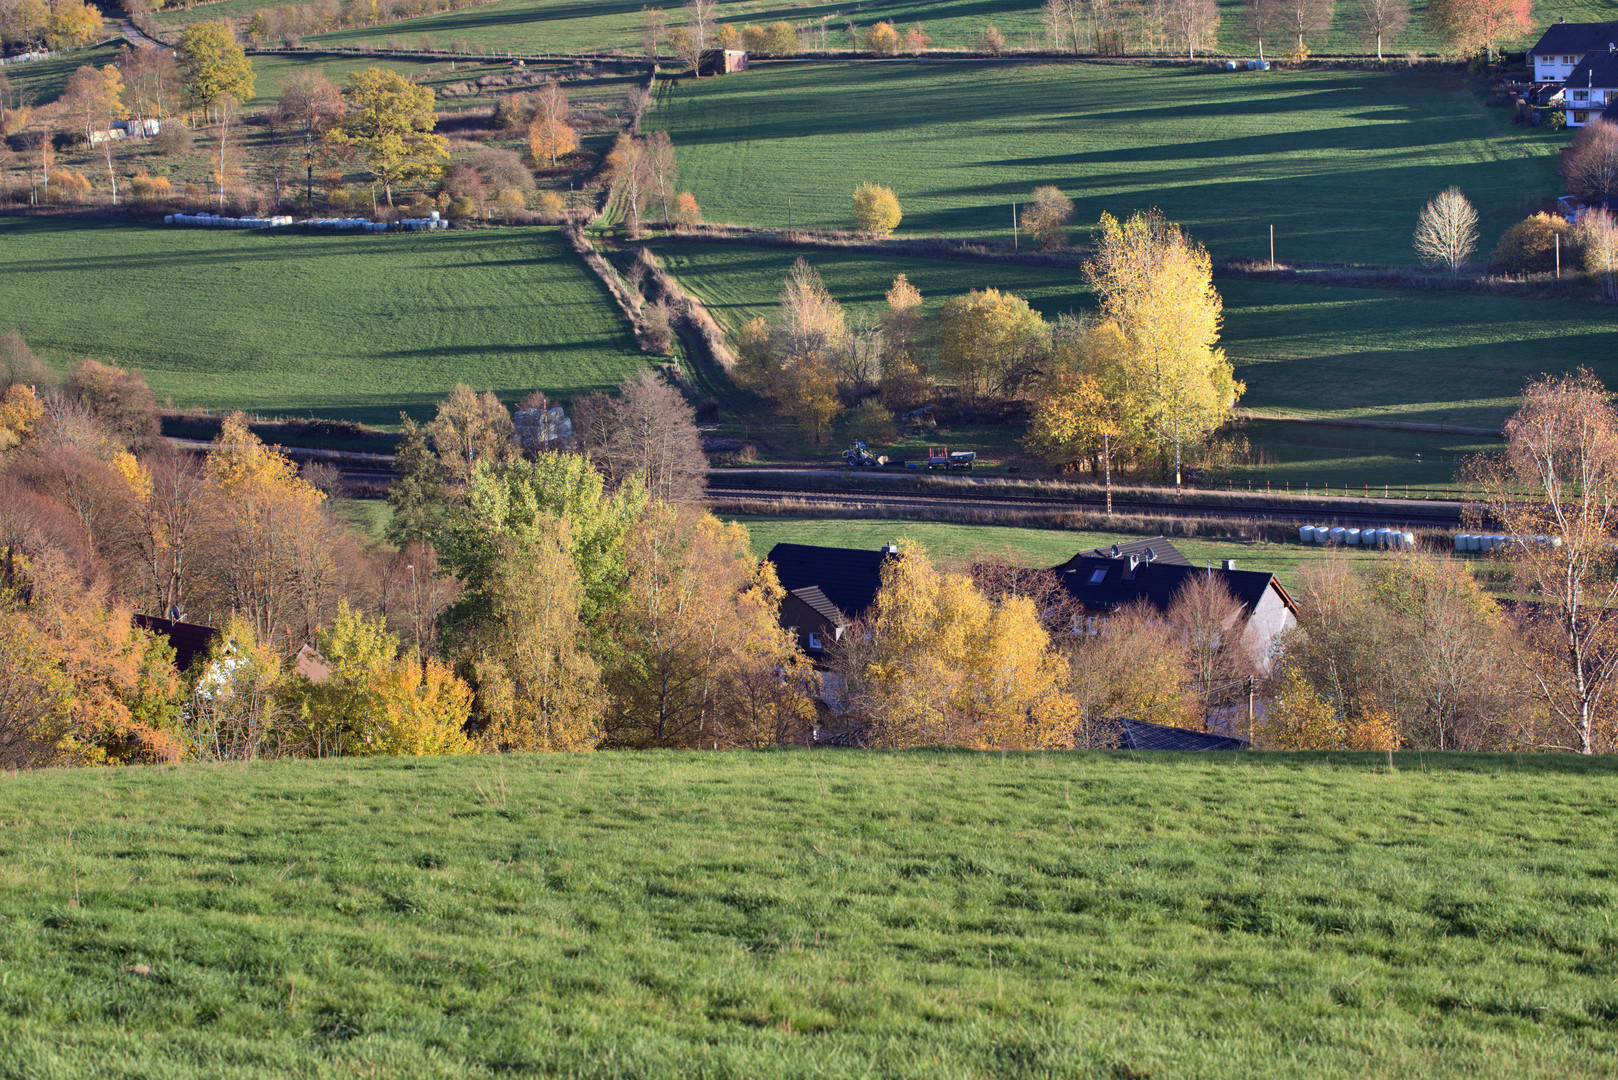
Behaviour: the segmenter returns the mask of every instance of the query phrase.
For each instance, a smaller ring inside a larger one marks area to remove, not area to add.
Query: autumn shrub
[[[991,24],[986,26],[979,36],[977,43],[978,50],[993,56],[1000,56],[1005,49],[1005,39],[1003,33]]]
[[[1578,264],[1578,256],[1573,243],[1573,229],[1563,217],[1542,212],[1534,214],[1509,228],[1499,242],[1491,257],[1491,265],[1499,270],[1517,274],[1548,272],[1556,268],[1558,244],[1564,261],[1572,268]]]
[[[151,176],[144,168],[131,179],[131,188],[134,198],[138,201],[164,201],[172,195],[172,184],[166,176]]]
[[[864,40],[864,44],[866,51],[882,55],[896,55],[900,50],[902,43],[901,35],[890,22],[880,21],[867,29]]]
[[[53,171],[45,188],[47,200],[63,203],[81,203],[88,200],[91,192],[91,182],[81,173],[67,168],[59,168]]]
[[[158,134],[151,139],[151,145],[159,155],[170,158],[179,157],[191,153],[194,141],[192,131],[182,123],[171,119],[161,124]]]
[[[898,225],[902,217],[901,207],[893,191],[889,188],[866,182],[859,185],[853,193],[853,221],[856,229],[868,235],[882,237],[890,235]]]

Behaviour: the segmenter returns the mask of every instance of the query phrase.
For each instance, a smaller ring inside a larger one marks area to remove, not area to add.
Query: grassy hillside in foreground
[[[299,762],[21,774],[0,784],[0,1077],[448,1076],[965,1077],[1607,1077],[1618,1046],[1618,931],[1605,916],[1618,902],[1610,839],[1618,761],[1399,754],[1393,774],[1382,757],[794,752]]]
[[[642,37],[644,5],[634,0],[603,0],[583,5],[574,0],[504,0],[498,3],[365,29],[328,33],[312,40],[347,45],[370,42],[379,46],[394,38],[413,45],[422,34],[432,34],[442,48],[458,41],[507,51],[638,50]],[[1045,48],[1040,0],[887,0],[844,7],[807,0],[719,0],[719,19],[725,22],[766,24],[782,18],[801,28],[825,26],[825,37],[804,35],[804,47],[838,49],[850,47],[846,27],[851,21],[860,31],[880,20],[890,20],[903,29],[920,24],[935,48],[976,48],[980,32],[991,23],[1001,30],[1012,48]],[[1558,17],[1573,21],[1607,21],[1618,15],[1618,7],[1609,0],[1570,0],[1566,3],[1535,7],[1536,30],[1524,40],[1529,42]],[[1237,56],[1256,53],[1251,24],[1241,0],[1218,0],[1222,15],[1218,47]],[[1412,50],[1432,53],[1441,47],[1425,25],[1426,0],[1414,0],[1409,26],[1395,39],[1384,43],[1384,55],[1394,59]],[[1325,50],[1333,55],[1375,52],[1353,32],[1354,5],[1339,3]],[[225,0],[220,4],[159,13],[158,20],[167,26],[227,14],[243,17],[263,4],[258,0]],[[671,23],[679,24],[679,15],[671,11]]]
[[[680,185],[692,190],[709,220],[771,226],[848,227],[851,190],[864,179],[893,187],[905,211],[900,233],[1011,237],[1011,208],[1040,184],[1055,184],[1076,202],[1075,224],[1092,227],[1104,211],[1119,216],[1156,205],[1219,255],[1265,257],[1273,224],[1278,259],[1413,264],[1410,234],[1422,205],[1447,185],[1459,185],[1478,208],[1486,250],[1511,223],[1561,191],[1556,156],[1568,137],[1510,125],[1507,109],[1486,109],[1462,74],[1446,70],[1220,72],[1210,68],[1131,67],[1108,64],[791,64],[701,81],[682,80],[648,122],[669,131],[680,156]]]
[[[159,397],[181,405],[303,414],[384,424],[396,423],[401,409],[425,416],[456,382],[493,390],[510,403],[536,388],[559,397],[615,385],[645,362],[606,292],[550,229],[460,230],[427,234],[337,235],[227,231],[41,219],[0,219],[0,329],[15,326],[38,352],[58,362],[88,355],[143,369]]]
[[[723,514],[724,520],[740,522],[748,528],[754,553],[762,559],[777,542],[874,549],[900,539],[916,541],[936,562],[947,565],[991,561],[1023,566],[1052,567],[1077,553],[1127,539],[1137,539],[1139,534],[963,524],[871,518],[808,518]],[[1173,537],[1169,541],[1195,564],[1216,566],[1226,559],[1236,559],[1238,569],[1274,572],[1286,588],[1296,587],[1298,571],[1308,563],[1326,560],[1381,561],[1398,558],[1392,551],[1341,547],[1332,549],[1236,539]]]

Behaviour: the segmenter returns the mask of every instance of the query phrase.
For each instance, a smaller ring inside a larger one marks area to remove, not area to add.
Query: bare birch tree
[[[1194,59],[1197,47],[1209,47],[1216,43],[1221,16],[1217,0],[1168,0],[1164,12],[1164,23],[1171,43],[1177,48],[1185,51],[1189,59]]]
[[[1599,276],[1609,297],[1618,296],[1618,219],[1608,210],[1593,210],[1585,212],[1575,232],[1576,243],[1582,248],[1585,269],[1590,274]]]
[[[1614,548],[1618,516],[1618,415],[1609,392],[1590,371],[1583,369],[1572,375],[1548,376],[1528,385],[1522,406],[1505,425],[1506,452],[1474,463],[1472,473],[1481,493],[1469,516],[1515,538],[1503,554],[1512,569],[1512,591],[1532,602],[1522,605],[1526,644],[1519,654],[1553,721],[1543,745],[1588,754],[1613,748],[1613,724],[1605,699],[1618,666],[1618,578]]]
[[[1367,44],[1374,44],[1378,61],[1383,60],[1383,42],[1392,43],[1404,29],[1409,20],[1410,8],[1409,0],[1354,0],[1354,26],[1359,37]]]
[[[1458,187],[1452,186],[1439,193],[1421,211],[1414,237],[1414,247],[1423,264],[1444,267],[1454,279],[1475,250],[1478,239],[1478,217],[1476,211]]]
[[[1569,192],[1584,203],[1594,205],[1618,198],[1618,126],[1604,119],[1596,118],[1578,131],[1562,158],[1561,171]]]

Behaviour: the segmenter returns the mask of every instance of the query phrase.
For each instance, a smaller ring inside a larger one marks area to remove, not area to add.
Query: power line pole
[[[1018,229],[1017,204],[1013,202],[1012,207],[1012,216],[1014,236],[1014,252],[1021,250]]]
[[[1275,260],[1274,239],[1274,227],[1272,223],[1269,227],[1270,239],[1270,262],[1272,271],[1276,268]]]

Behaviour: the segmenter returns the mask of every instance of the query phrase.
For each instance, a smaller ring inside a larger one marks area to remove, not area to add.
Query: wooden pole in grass
[[[1559,232],[1553,235],[1555,243],[1555,267],[1556,277],[1559,281],[1560,275],[1560,239]]]
[[[1011,207],[1014,236],[1014,252],[1020,251],[1020,241],[1018,229],[1017,210],[1017,204],[1013,203]]]
[[[1274,241],[1274,227],[1272,223],[1269,227],[1270,239],[1270,257],[1271,269],[1274,270],[1276,266],[1275,262]]]

